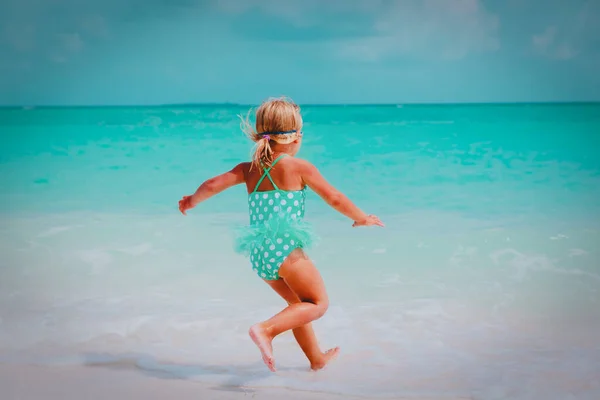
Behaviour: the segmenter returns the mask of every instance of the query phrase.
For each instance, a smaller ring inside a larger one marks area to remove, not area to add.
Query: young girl
[[[375,216],[366,214],[357,207],[344,195],[328,183],[311,163],[295,157],[302,143],[302,120],[299,107],[287,99],[272,99],[263,103],[256,112],[256,131],[252,128],[247,117],[243,122],[243,130],[256,144],[252,161],[239,164],[229,171],[205,181],[193,195],[183,197],[179,204],[179,210],[183,213],[211,197],[235,185],[245,183],[247,188],[250,219],[250,225],[236,238],[236,250],[249,256],[253,270],[289,304],[286,308],[268,320],[254,325],[249,330],[250,336],[261,352],[263,361],[271,371],[275,371],[272,344],[274,337],[291,329],[299,345],[307,357],[313,370],[321,370],[339,351],[338,347],[321,352],[310,322],[322,317],[328,308],[328,297],[320,274],[303,249],[310,247],[314,237],[308,224],[303,221],[305,206],[305,193],[307,185],[332,207],[355,222],[353,226],[385,225]]]

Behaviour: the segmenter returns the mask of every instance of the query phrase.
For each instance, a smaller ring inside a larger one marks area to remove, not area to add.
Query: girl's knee
[[[314,306],[315,319],[318,319],[322,317],[326,312],[328,310],[329,304],[328,300],[317,300],[319,301],[311,300],[306,300],[306,299],[301,301],[302,303],[306,303],[311,304]]]
[[[328,310],[329,304],[328,300],[326,300],[316,303],[317,308],[317,312],[318,318],[322,317],[326,312]]]

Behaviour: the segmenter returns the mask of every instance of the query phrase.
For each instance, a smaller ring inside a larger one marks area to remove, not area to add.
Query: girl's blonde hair
[[[263,102],[256,111],[256,124],[254,129],[250,122],[251,109],[244,119],[240,114],[241,122],[241,128],[248,137],[256,143],[252,156],[252,161],[251,168],[268,168],[272,166],[273,160],[273,152],[270,142],[273,141],[282,144],[291,143],[301,136],[302,120],[300,113],[300,107],[290,99],[283,97],[279,98],[271,98]],[[288,132],[293,131],[296,132],[284,134],[278,134],[278,132]]]

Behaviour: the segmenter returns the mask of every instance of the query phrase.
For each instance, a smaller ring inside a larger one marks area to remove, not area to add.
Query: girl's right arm
[[[195,207],[200,203],[210,198],[231,187],[245,182],[245,170],[247,167],[247,162],[239,164],[229,171],[209,179],[201,184],[195,192],[191,195],[184,196],[179,202],[179,209],[185,216],[187,210]]]
[[[307,161],[297,159],[300,165],[300,172],[304,183],[317,193],[328,204],[336,210],[354,221],[353,226],[365,226],[372,225],[385,226],[376,216],[367,214],[360,209],[355,205],[342,193],[326,181],[317,168]]]

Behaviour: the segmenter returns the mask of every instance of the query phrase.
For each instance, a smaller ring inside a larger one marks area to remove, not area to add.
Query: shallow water
[[[321,244],[310,253],[325,278],[331,300],[330,311],[314,325],[323,347],[342,345],[342,355],[325,371],[313,375],[289,334],[275,340],[275,356],[281,371],[274,375],[267,373],[246,333],[249,325],[278,311],[284,304],[253,273],[245,259],[231,252],[231,227],[248,221],[244,189],[240,186],[200,206],[185,217],[178,214],[177,201],[204,180],[246,159],[251,147],[238,130],[237,107],[156,108],[0,109],[0,200],[3,206],[0,216],[0,362],[129,364],[161,376],[203,380],[227,385],[280,386],[297,389],[384,396],[445,394],[484,399],[597,399],[600,395],[600,235],[600,105],[563,105],[304,107],[305,139],[301,155],[318,165],[327,178],[367,211],[378,214],[388,226],[384,229],[353,229],[309,190],[307,217],[321,234]]]

